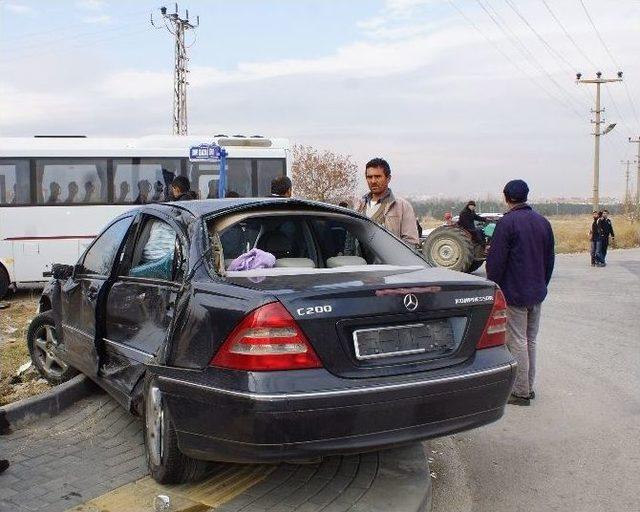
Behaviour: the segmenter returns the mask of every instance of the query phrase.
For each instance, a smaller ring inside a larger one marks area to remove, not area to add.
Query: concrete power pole
[[[185,19],[181,18],[178,13],[178,5],[176,2],[175,7],[175,12],[171,14],[167,14],[167,8],[163,6],[160,9],[164,22],[164,26],[175,38],[174,94],[173,101],[173,133],[176,135],[187,135],[188,131],[187,112],[187,89],[188,81],[187,79],[188,67],[187,47],[185,43],[185,34],[187,30],[199,27],[199,16],[197,16],[195,25],[189,22],[189,13],[187,9],[185,12]],[[156,28],[162,28],[155,25],[151,16],[151,24]]]
[[[631,201],[630,178],[630,164],[633,163],[629,160],[621,160],[619,163],[626,164],[625,177],[625,182],[624,207],[624,211],[625,215],[629,215],[631,208]]]
[[[615,127],[615,123],[609,125],[601,134],[599,126],[605,122],[601,118],[601,113],[605,111],[600,107],[600,94],[601,84],[612,82],[621,82],[623,73],[618,71],[617,78],[607,79],[602,77],[602,72],[596,72],[596,79],[582,79],[581,73],[577,73],[576,78],[578,83],[596,84],[596,101],[595,110],[591,110],[595,115],[595,120],[590,121],[595,125],[594,138],[595,136],[594,151],[593,191],[592,202],[594,211],[599,210],[599,176],[600,154],[600,137],[610,131]]]
[[[636,189],[635,204],[638,215],[640,215],[640,136],[634,140],[631,138],[629,138],[629,143],[638,143],[637,165]]]

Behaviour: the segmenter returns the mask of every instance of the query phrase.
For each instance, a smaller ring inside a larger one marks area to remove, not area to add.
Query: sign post
[[[212,163],[219,162],[220,167],[220,171],[218,183],[218,198],[225,198],[227,171],[226,159],[228,154],[226,150],[213,142],[211,143],[204,143],[197,146],[191,146],[189,153],[189,160],[192,162],[210,162]]]

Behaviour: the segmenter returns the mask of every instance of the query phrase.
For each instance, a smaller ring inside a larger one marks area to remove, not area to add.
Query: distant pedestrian
[[[600,256],[603,264],[606,265],[606,259],[609,243],[615,242],[615,235],[611,220],[609,217],[609,211],[605,209],[602,213],[602,216],[599,222],[599,233],[601,240],[601,247]]]
[[[271,197],[291,197],[292,193],[292,183],[290,179],[286,176],[281,176],[272,180],[271,185]]]
[[[529,188],[523,180],[512,180],[506,184],[503,191],[505,200],[509,209],[497,224],[492,239],[486,262],[487,277],[497,283],[504,294],[507,304],[507,325],[506,338],[508,347],[517,362],[516,380],[508,403],[516,405],[530,405],[530,400],[536,396],[534,390],[536,367],[536,338],[538,331],[541,313],[541,305],[547,294],[547,287],[552,275],[554,264],[554,238],[551,226],[547,219],[533,210],[527,203]]]
[[[389,187],[391,179],[391,168],[387,161],[381,158],[374,158],[365,165],[365,176],[370,192],[362,198],[356,208],[359,213],[382,225],[400,239],[415,248],[420,242],[417,227],[417,220],[411,203],[405,199],[395,196]]]
[[[592,224],[589,233],[590,245],[591,267],[602,266],[601,255],[601,239],[599,222],[602,216],[602,212],[596,211],[592,211]]]
[[[188,178],[184,176],[178,176],[173,179],[171,186],[171,191],[172,197],[174,201],[179,201],[192,200],[197,199],[196,193],[190,189],[190,183]]]

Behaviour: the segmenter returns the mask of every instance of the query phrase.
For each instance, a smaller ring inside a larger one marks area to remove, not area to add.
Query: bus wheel
[[[4,298],[7,293],[9,289],[10,283],[8,274],[4,268],[0,265],[0,299]]]

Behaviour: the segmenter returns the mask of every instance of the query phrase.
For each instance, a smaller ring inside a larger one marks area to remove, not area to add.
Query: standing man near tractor
[[[419,244],[419,239],[417,227],[417,220],[412,206],[407,200],[395,196],[389,187],[391,179],[391,170],[387,161],[381,158],[374,158],[365,165],[365,176],[370,192],[364,196],[356,207],[356,211],[370,218],[383,226],[406,243],[414,247]]]
[[[507,315],[506,338],[508,347],[517,362],[516,380],[508,403],[516,405],[529,406],[531,399],[535,398],[534,386],[536,366],[536,338],[539,326],[541,311],[541,305],[547,294],[547,286],[551,278],[554,266],[554,238],[551,226],[548,220],[533,210],[527,203],[529,188],[523,180],[512,180],[506,184],[503,191],[505,200],[509,209],[496,225],[486,263],[487,277],[497,283],[504,294],[507,304]]]

